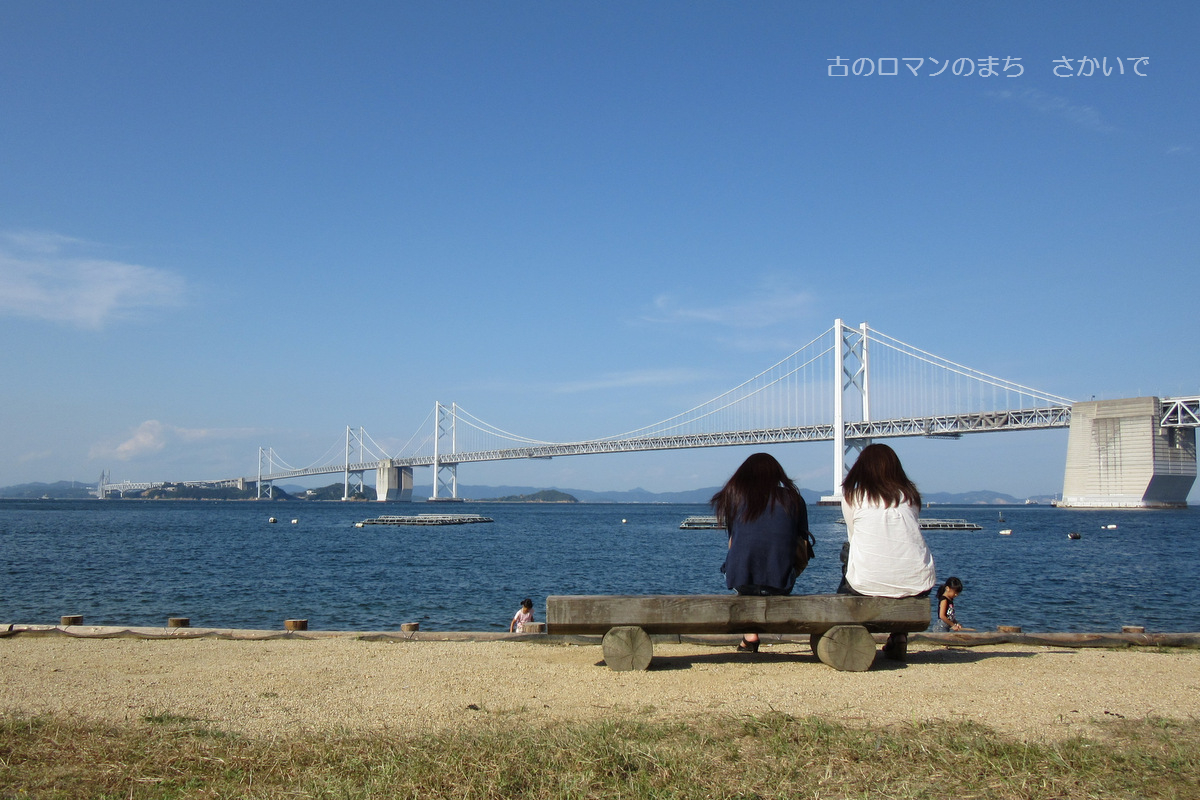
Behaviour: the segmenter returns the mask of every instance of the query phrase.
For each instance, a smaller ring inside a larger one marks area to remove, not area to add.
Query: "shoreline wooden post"
[[[60,625],[62,626],[83,625],[83,615],[65,615],[60,617]]]
[[[167,622],[168,628],[185,628],[190,626],[190,618],[184,617],[169,617]]]
[[[409,623],[402,623],[400,627],[402,632],[414,632],[419,631],[419,622],[411,622]]]
[[[285,630],[292,631],[304,631],[308,629],[308,619],[287,619],[284,624],[285,626]]]

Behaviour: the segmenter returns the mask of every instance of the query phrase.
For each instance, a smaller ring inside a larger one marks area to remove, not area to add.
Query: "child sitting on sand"
[[[962,581],[956,577],[949,577],[937,591],[939,623],[938,630],[942,632],[969,630],[973,629],[964,628],[956,619],[954,600],[963,590]]]

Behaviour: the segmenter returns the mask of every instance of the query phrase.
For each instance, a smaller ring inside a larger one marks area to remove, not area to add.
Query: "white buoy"
[[[627,522],[627,520],[623,518],[621,521],[622,524],[626,524]]]
[[[276,518],[272,517],[271,516],[268,520],[269,523],[275,523],[277,522]]]
[[[292,519],[291,522],[291,524],[298,524],[298,519]]]

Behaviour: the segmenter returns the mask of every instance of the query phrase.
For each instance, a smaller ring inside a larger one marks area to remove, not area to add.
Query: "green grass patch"
[[[111,726],[54,718],[0,718],[0,797],[63,798],[671,798],[968,798],[1050,800],[1105,798],[1200,798],[1200,721],[1116,720],[1098,728],[1099,734],[1052,743],[1021,742],[971,722],[872,728],[846,727],[821,719],[772,714],[755,717],[710,717],[688,722],[651,722],[628,719],[531,727],[507,718],[480,717],[477,727],[439,735],[351,734],[251,738],[219,731],[197,720],[157,713],[138,724]]]

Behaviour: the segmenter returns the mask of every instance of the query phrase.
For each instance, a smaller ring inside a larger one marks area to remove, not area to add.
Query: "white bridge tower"
[[[870,383],[868,326],[865,321],[857,328],[847,327],[840,318],[834,321],[834,382],[833,435],[834,445],[833,494],[821,498],[821,504],[840,504],[842,497],[842,483],[847,471],[851,453],[858,453],[872,441],[868,438],[847,438],[846,433],[847,413],[847,393],[850,397],[849,408],[855,409],[852,418],[867,424],[871,421],[870,404]]]

